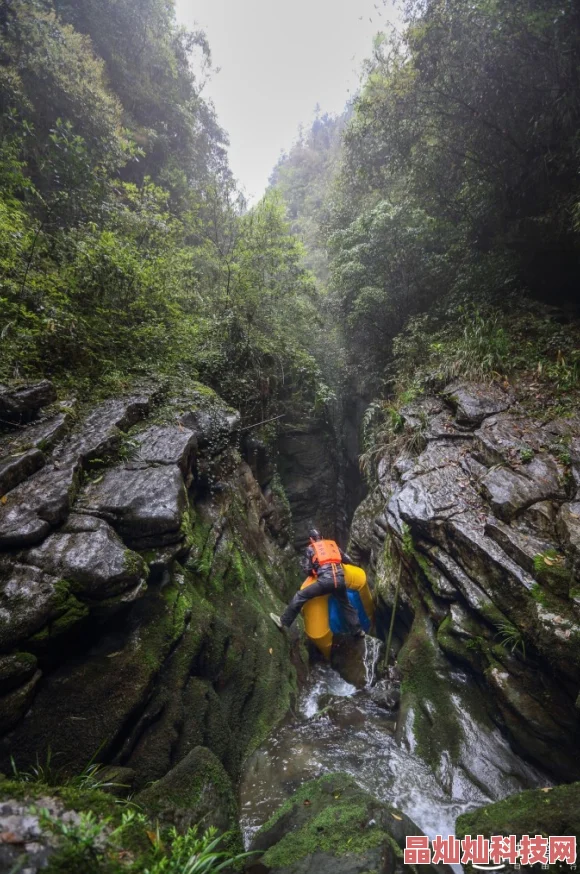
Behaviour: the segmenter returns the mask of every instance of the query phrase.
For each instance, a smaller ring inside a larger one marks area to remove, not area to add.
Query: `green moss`
[[[530,593],[533,599],[547,608],[547,596],[542,588],[539,583],[534,583],[530,589]]]
[[[542,582],[557,593],[562,595],[566,594],[569,586],[572,581],[572,574],[571,570],[567,565],[565,557],[554,549],[550,549],[545,552],[534,556],[534,573],[538,581]]]
[[[410,633],[398,657],[398,663],[404,673],[401,689],[405,707],[412,707],[414,714],[413,732],[417,743],[417,753],[436,770],[443,754],[449,754],[454,761],[458,758],[462,734],[462,730],[454,715],[454,710],[447,682],[438,669],[437,661],[441,659],[437,643],[433,638],[427,618],[422,611],[418,610]],[[431,709],[431,714],[427,714],[427,708]]]
[[[460,816],[456,824],[456,835],[461,838],[468,834],[472,835],[515,834],[519,837],[524,834],[563,835],[575,835],[580,841],[580,782],[568,785],[562,785],[549,790],[529,790],[509,797],[499,802],[482,807]]]
[[[54,640],[69,633],[73,628],[88,617],[90,612],[88,606],[80,602],[71,592],[73,584],[63,578],[55,583],[56,602],[58,614],[34,635],[28,640],[31,648],[43,648]]]
[[[326,852],[338,857],[363,853],[391,843],[392,838],[383,826],[379,823],[380,815],[374,816],[374,807],[383,807],[352,783],[346,775],[337,774],[327,776],[303,785],[276,813],[260,831],[266,834],[291,815],[295,820],[291,831],[282,835],[280,840],[265,853],[261,861],[270,868],[284,868],[318,852]],[[395,852],[400,856],[400,848]]]
[[[144,560],[139,554],[131,550],[127,549],[124,552],[124,568],[128,575],[133,576],[146,576],[147,570]]]

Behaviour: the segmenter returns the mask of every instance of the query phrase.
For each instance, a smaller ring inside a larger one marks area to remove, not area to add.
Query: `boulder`
[[[18,424],[29,421],[35,416],[39,409],[51,403],[56,400],[56,390],[51,382],[44,380],[37,383],[16,388],[9,388],[4,385],[0,386],[0,418],[5,422]]]
[[[29,426],[15,434],[11,434],[2,441],[2,452],[7,454],[16,454],[31,449],[39,449],[45,452],[53,448],[58,441],[63,437],[69,428],[71,417],[71,410],[64,409],[63,411],[50,416],[45,417],[36,423]]]
[[[507,410],[513,403],[513,397],[505,392],[495,383],[486,384],[456,383],[446,387],[442,393],[445,400],[451,405],[455,412],[455,417],[458,424],[472,427],[476,427],[482,423],[484,419],[490,416]]]
[[[516,835],[518,841],[523,835],[566,836],[574,836],[580,846],[580,782],[553,787],[549,785],[512,795],[498,802],[481,807],[459,816],[456,823],[456,836],[461,840],[467,835],[473,836],[482,835],[488,838],[494,835]],[[514,870],[510,865],[503,870]]]
[[[109,456],[117,450],[122,437],[121,432],[125,431],[145,416],[148,412],[155,397],[153,390],[138,396],[105,401],[91,411],[65,443],[60,446],[55,454],[55,460],[62,465],[70,465],[79,462],[84,465],[97,458]]]
[[[557,529],[562,541],[573,557],[577,560],[580,555],[580,502],[564,503],[561,507],[557,519]]]
[[[495,541],[505,552],[508,556],[533,576],[535,568],[535,557],[553,548],[553,543],[545,539],[541,540],[522,526],[518,527],[516,522],[509,525],[493,517],[489,517],[485,526],[485,534]]]
[[[398,709],[401,693],[400,686],[400,681],[389,680],[385,678],[378,681],[372,688],[370,692],[371,698],[376,705],[394,714]]]
[[[225,406],[217,405],[203,409],[195,409],[182,414],[177,421],[185,428],[194,433],[198,446],[202,449],[211,448],[212,454],[225,447],[234,433],[239,427],[241,417],[239,412]]]
[[[0,651],[7,652],[40,630],[50,622],[62,616],[69,607],[69,586],[56,576],[47,573],[38,568],[20,563],[14,557],[3,557],[0,561],[0,576],[2,580],[0,584]]]
[[[550,447],[554,441],[554,437],[544,430],[539,423],[526,417],[512,413],[503,413],[485,420],[480,428],[475,433],[475,440],[474,449],[483,463],[490,467],[498,464],[509,463],[518,464],[522,462],[522,454],[537,453]]]
[[[403,812],[382,802],[365,792],[345,773],[327,775],[306,783],[288,799],[260,830],[249,848],[262,854],[250,863],[249,872],[283,871],[287,874],[360,874],[371,871],[381,874],[393,874],[398,871],[407,836],[416,836],[422,833]],[[449,874],[448,866],[437,866],[445,874]]]
[[[81,495],[79,506],[82,511],[100,516],[110,522],[127,544],[136,548],[160,547],[175,543],[183,539],[182,523],[187,506],[187,495],[182,475],[177,466],[169,465],[157,467],[121,467],[108,471],[101,480],[88,484]]]
[[[162,821],[176,826],[182,832],[202,821],[205,827],[213,826],[221,832],[234,831],[241,850],[241,837],[239,830],[236,798],[231,781],[218,758],[207,747],[197,746],[177,764],[162,778],[138,794],[135,800],[147,811]]]
[[[41,468],[45,462],[45,458],[44,453],[37,449],[32,449],[22,453],[5,457],[0,459],[0,495],[4,495],[29,477]]]
[[[111,527],[104,520],[80,515],[72,515],[62,530],[49,536],[41,545],[22,554],[23,562],[40,568],[47,573],[69,581],[73,592],[81,597],[101,600],[135,587],[147,579],[147,566],[139,555],[127,549]]]
[[[40,471],[16,487],[5,496],[6,500],[0,506],[0,548],[17,548],[37,543],[46,537],[52,527],[56,527],[64,521],[69,513],[78,488],[79,469],[75,465],[62,468],[52,465],[47,465]]]
[[[185,479],[190,478],[197,445],[197,438],[195,434],[183,427],[169,426],[151,426],[144,431],[136,435],[135,439],[139,446],[136,457],[137,461],[153,464],[178,465]]]
[[[10,730],[22,719],[34,697],[36,687],[42,676],[41,671],[36,671],[32,676],[21,685],[4,695],[0,695],[0,732],[4,733]]]
[[[538,502],[554,499],[564,500],[566,495],[563,485],[563,471],[553,457],[543,455],[535,458],[519,472],[503,467],[495,467],[488,471],[481,481],[483,490],[495,514],[505,521],[510,521],[530,506]]]
[[[33,654],[24,652],[18,652],[7,655],[0,656],[0,695],[8,692],[21,685],[31,678],[36,671],[37,659]]]

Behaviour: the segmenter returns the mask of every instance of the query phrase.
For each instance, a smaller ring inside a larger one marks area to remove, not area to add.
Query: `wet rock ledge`
[[[448,386],[440,395],[420,398],[402,410],[406,435],[395,451],[386,451],[378,467],[378,487],[357,510],[352,531],[352,550],[370,564],[379,594],[383,621],[388,623],[401,561],[402,570],[396,629],[398,660],[403,672],[401,719],[397,728],[402,742],[416,749],[431,764],[444,787],[456,796],[496,799],[530,785],[545,785],[549,777],[565,781],[579,779],[580,603],[580,416],[541,421],[526,411],[515,389],[504,385],[459,384]],[[537,766],[537,776],[519,777],[509,748]]]
[[[49,382],[12,391],[0,386],[0,600],[0,769],[11,771],[10,756],[22,770],[47,757],[62,776],[79,772],[92,760],[123,767],[123,780],[137,791],[164,777],[172,786],[166,808],[158,813],[171,819],[202,815],[195,798],[214,797],[208,821],[237,828],[235,804],[230,791],[243,759],[287,710],[295,689],[299,652],[289,654],[287,642],[266,617],[295,588],[297,571],[279,488],[271,488],[275,467],[258,483],[243,455],[245,448],[238,431],[240,415],[206,387],[193,383],[175,390],[157,385],[144,386],[130,396],[108,400],[84,411],[72,403],[59,403]]]

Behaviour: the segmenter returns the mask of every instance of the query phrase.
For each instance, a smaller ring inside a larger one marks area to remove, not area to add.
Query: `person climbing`
[[[357,612],[348,599],[346,583],[342,563],[353,564],[350,558],[333,540],[325,540],[317,529],[311,529],[309,533],[310,542],[306,552],[306,567],[308,575],[317,577],[315,582],[297,592],[281,616],[270,612],[270,617],[281,630],[289,628],[306,602],[311,599],[323,595],[334,595],[338,603],[351,635],[357,638],[364,638],[365,634],[360,624]]]

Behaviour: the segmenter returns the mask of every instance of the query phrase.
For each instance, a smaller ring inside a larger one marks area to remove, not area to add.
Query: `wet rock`
[[[151,588],[145,597],[136,602],[120,629],[101,634],[87,650],[64,662],[44,677],[29,711],[13,732],[3,739],[1,749],[3,763],[11,754],[22,767],[34,764],[37,754],[42,761],[49,747],[54,760],[62,763],[70,774],[80,773],[98,749],[101,761],[110,761],[108,750],[126,736],[151,697],[154,681],[169,654],[184,634],[188,619],[187,600],[178,584],[172,583],[160,590]]]
[[[181,471],[174,466],[140,468],[117,468],[106,473],[102,480],[88,485],[81,496],[79,506],[83,511],[97,515],[110,522],[125,542],[138,549],[166,545],[180,541],[184,535],[181,527],[187,506],[187,496]]]
[[[555,532],[556,518],[558,510],[558,505],[552,501],[542,501],[532,505],[522,512],[520,517],[522,522],[535,532],[537,536],[554,539]]]
[[[138,461],[154,464],[177,465],[186,479],[190,476],[197,446],[197,439],[195,434],[186,429],[173,426],[152,426],[135,436],[135,440],[140,445],[136,457]]]
[[[71,411],[66,409],[61,412],[44,418],[36,424],[31,425],[15,434],[11,435],[2,441],[2,452],[6,454],[15,454],[23,452],[29,449],[39,449],[45,452],[50,450],[66,433],[70,425]]]
[[[427,440],[443,440],[445,439],[449,441],[457,439],[462,440],[471,440],[473,436],[470,429],[466,426],[459,425],[448,410],[445,410],[438,415],[430,419],[425,434]]]
[[[239,412],[225,406],[217,405],[211,408],[192,410],[181,415],[177,421],[184,427],[195,434],[198,446],[202,449],[211,445],[214,452],[224,447],[239,427],[241,417]]]
[[[400,685],[400,681],[395,681],[387,679],[381,679],[371,688],[370,696],[374,703],[391,713],[395,713],[398,709],[401,694]]]
[[[432,539],[436,539],[436,533],[447,520],[473,510],[483,511],[483,505],[480,497],[458,464],[443,465],[415,477],[404,486],[394,500],[401,518],[415,529],[425,534]]]
[[[489,717],[485,699],[467,675],[452,665],[439,648],[431,621],[422,610],[416,614],[412,629],[399,655],[398,662],[403,674],[401,709],[397,723],[397,735],[401,741],[430,764],[444,790],[456,798],[474,799],[499,798],[504,796],[507,788],[514,792],[533,785],[541,785],[541,773],[523,764],[513,752]]]
[[[537,453],[551,446],[554,439],[536,422],[527,418],[510,413],[503,413],[485,420],[480,429],[475,432],[475,449],[481,457],[481,461],[489,467],[503,463],[521,463],[523,453]]]
[[[0,386],[0,419],[9,423],[21,423],[29,421],[34,417],[38,410],[56,400],[56,391],[52,383],[46,380],[34,384],[15,388],[9,388],[5,386]]]
[[[336,635],[332,651],[332,664],[335,669],[346,681],[360,689],[364,688],[368,681],[365,657],[366,640],[355,640],[349,635]]]
[[[460,440],[439,439],[430,442],[424,452],[422,452],[412,470],[405,475],[404,481],[416,476],[438,469],[461,464],[469,449],[470,445],[466,440]]]
[[[63,614],[68,597],[68,588],[56,577],[46,573],[38,568],[23,564],[11,557],[3,557],[0,561],[0,632],[0,650],[6,652],[38,631],[50,621]]]
[[[136,802],[163,822],[173,824],[182,832],[202,821],[205,827],[213,826],[221,832],[234,831],[240,846],[241,840],[237,818],[237,805],[231,781],[218,758],[209,749],[198,745],[162,778],[136,796]]]
[[[308,540],[308,531],[314,524],[328,536],[336,536],[337,519],[341,516],[343,503],[339,497],[339,463],[326,426],[313,425],[284,434],[279,439],[276,446],[279,457],[279,470],[281,479],[291,507],[295,534],[294,541],[296,548],[303,549]]]
[[[0,656],[0,694],[4,694],[21,685],[31,678],[36,671],[37,659],[33,654],[24,652],[19,652],[8,655]]]
[[[43,466],[45,462],[45,456],[39,449],[32,449],[20,454],[6,457],[0,459],[0,495],[4,495],[29,477]]]
[[[576,437],[571,440],[569,452],[573,479],[576,490],[576,496],[580,496],[580,437]]]
[[[529,532],[522,527],[518,528],[515,523],[508,525],[494,518],[488,518],[485,527],[485,534],[498,543],[510,558],[531,574],[535,572],[534,557],[551,549],[553,545],[550,541],[540,539]]]
[[[275,465],[273,464],[267,445],[260,440],[252,436],[247,436],[243,441],[243,446],[244,458],[249,465],[256,480],[263,490],[272,480],[276,471]]]
[[[35,566],[54,576],[65,579],[72,584],[72,590],[81,596],[101,600],[137,586],[147,579],[147,566],[139,555],[127,549],[111,527],[103,520],[86,516],[76,515],[70,517],[63,531],[50,535],[40,546],[23,553],[22,558],[24,563]]]
[[[493,468],[482,478],[481,482],[484,492],[495,514],[505,521],[510,521],[529,506],[538,502],[553,499],[565,500],[566,495],[563,485],[563,472],[555,460],[549,456],[535,457],[521,472],[499,467]]]
[[[98,457],[105,457],[116,451],[121,441],[121,432],[125,431],[145,416],[148,412],[155,397],[154,390],[139,396],[105,401],[92,410],[71,436],[55,454],[55,460],[62,465],[75,464],[80,461],[83,465]]]
[[[561,507],[557,519],[557,529],[562,541],[575,559],[580,558],[580,501],[573,503],[564,503]]]
[[[6,495],[6,501],[0,505],[0,548],[22,547],[39,542],[47,535],[52,527],[56,527],[64,521],[69,513],[78,488],[78,468],[74,466],[62,468],[50,465],[45,467]]]
[[[4,695],[0,695],[0,732],[6,732],[12,729],[21,719],[27,711],[34,696],[35,689],[42,675],[41,671],[36,671],[31,678],[26,681],[21,685]]]
[[[458,383],[447,386],[442,393],[445,400],[454,408],[457,424],[475,427],[481,424],[485,418],[507,410],[513,402],[513,397],[507,394],[496,384],[482,384]]]
[[[416,429],[422,428],[432,419],[444,410],[443,404],[439,399],[428,396],[405,405],[401,408],[400,413],[404,420],[411,428]]]
[[[404,848],[407,835],[421,835],[420,831],[404,813],[374,798],[365,792],[346,774],[331,774],[304,784],[274,815],[258,833],[250,848],[261,853],[250,865],[250,872],[284,871],[288,874],[361,874],[365,871],[374,871],[380,874],[392,874],[396,869],[399,852],[395,847]],[[440,868],[447,874],[447,865]]]

